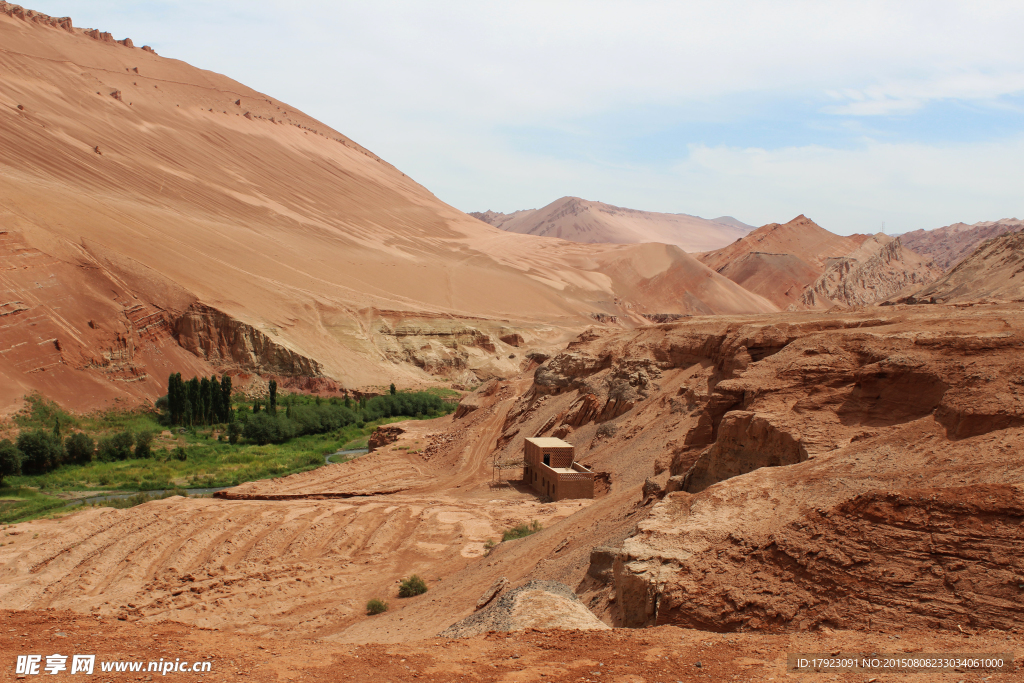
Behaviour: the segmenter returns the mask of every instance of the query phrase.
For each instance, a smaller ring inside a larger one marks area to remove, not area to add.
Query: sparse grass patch
[[[8,524],[27,520],[64,506],[66,501],[43,494],[38,491],[18,486],[0,488],[0,523]]]
[[[539,521],[534,520],[527,524],[521,524],[504,531],[502,538],[502,542],[523,538],[538,532],[543,528]]]
[[[386,602],[378,599],[372,599],[368,601],[366,608],[368,615],[375,615],[383,613],[387,611],[389,606]]]
[[[410,577],[401,581],[399,592],[399,597],[413,597],[427,592],[428,588],[425,581],[415,574]]]

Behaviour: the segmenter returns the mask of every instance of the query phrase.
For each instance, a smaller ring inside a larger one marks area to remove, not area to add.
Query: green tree
[[[85,433],[79,432],[68,435],[65,440],[65,449],[68,461],[75,464],[86,464],[91,462],[96,446],[95,441]]]
[[[276,415],[277,403],[277,385],[276,380],[271,379],[269,383],[269,395],[268,412],[272,415]]]
[[[394,383],[391,383],[389,388],[390,394],[392,396],[396,395],[396,387]]]
[[[132,456],[132,448],[135,442],[135,437],[131,430],[125,430],[100,440],[98,448],[99,460],[107,462],[129,460]]]
[[[228,437],[229,443],[233,445],[237,443],[242,433],[242,427],[237,421],[231,420],[228,425]]]
[[[186,408],[190,409],[186,411],[187,417],[186,424],[190,426],[200,424],[202,419],[201,402],[201,387],[199,379],[196,376],[187,382],[187,397]]]
[[[200,396],[197,408],[197,422],[201,424],[209,424],[209,418],[212,400],[212,394],[210,382],[208,378],[203,377],[200,381]]]
[[[211,402],[210,419],[211,423],[216,423],[225,422],[223,405],[222,407],[223,396],[220,383],[214,374],[210,379]]]
[[[232,380],[230,376],[224,375],[221,381],[222,403],[224,410],[224,417],[225,421],[230,421],[233,415],[232,410],[231,398],[232,390]]]
[[[143,431],[136,435],[134,457],[137,458],[148,458],[152,457],[152,443],[154,439],[153,433],[148,431]]]
[[[260,402],[258,399],[254,399],[252,412],[255,414],[260,412]]]
[[[17,447],[22,455],[22,469],[27,474],[42,474],[57,468],[61,465],[64,459],[63,441],[53,433],[41,429],[28,432],[23,432],[18,436]]]
[[[0,486],[3,486],[3,481],[5,477],[15,476],[21,473],[21,453],[15,444],[8,439],[0,440]]]

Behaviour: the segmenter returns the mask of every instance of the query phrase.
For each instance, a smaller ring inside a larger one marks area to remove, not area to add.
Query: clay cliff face
[[[909,303],[955,303],[977,301],[1024,300],[1024,233],[1014,232],[995,237],[981,243],[974,252],[959,262],[955,268],[933,284],[925,287],[899,300]]]
[[[881,244],[876,252],[865,255],[863,244],[853,255],[833,260],[819,278],[809,286],[800,297],[800,303],[810,308],[826,308],[836,305],[847,306],[870,305],[890,298],[905,290],[913,291],[934,281],[942,275],[942,270],[924,257],[903,247],[900,237]]]
[[[982,222],[971,225],[959,223],[931,230],[918,230],[901,235],[901,240],[906,248],[931,259],[939,269],[947,272],[976,249],[984,241],[1009,232],[1018,232],[1024,228],[1024,222],[1013,218]]]
[[[634,210],[574,197],[563,197],[540,209],[522,210],[507,214],[490,211],[471,213],[473,217],[506,231],[537,236],[555,237],[575,242],[628,244],[654,242],[676,245],[688,252],[698,252],[721,247],[747,234],[752,228],[730,217],[710,220],[684,214],[668,214]]]
[[[676,247],[661,245],[586,245],[509,233],[489,227],[446,205],[388,163],[337,132],[283,103],[231,80],[90,31],[5,4],[0,16],[0,81],[0,174],[1,231],[37,254],[31,282],[13,274],[6,282],[3,320],[40,316],[54,333],[8,322],[0,370],[8,379],[0,393],[4,410],[26,390],[39,389],[60,400],[89,394],[80,388],[107,383],[96,400],[152,398],[161,394],[165,370],[219,369],[321,374],[347,385],[431,382],[434,374],[475,380],[519,369],[500,337],[502,327],[520,330],[521,346],[561,344],[595,321],[619,327],[648,323],[644,316],[768,311],[776,307],[714,273]],[[136,386],[107,382],[103,374],[65,363],[55,381],[35,371],[57,354],[52,338],[97,358],[122,343],[92,331],[115,329],[128,308],[159,316],[168,336],[199,355],[188,361],[170,350],[136,373]],[[407,334],[390,322],[397,314],[423,333]]]
[[[585,335],[537,370],[533,387],[509,410],[498,445],[501,457],[513,457],[527,435],[560,435],[575,444],[579,461],[610,476],[612,500],[626,488],[651,507],[633,535],[613,543],[595,532],[591,570],[577,588],[619,625],[674,624],[715,630],[940,627],[1010,628],[1019,624],[1024,478],[1024,466],[1015,455],[1024,437],[1024,395],[1017,384],[1024,341],[1019,310],[904,306],[847,314],[795,313],[751,319],[742,324],[683,322],[628,332]]]

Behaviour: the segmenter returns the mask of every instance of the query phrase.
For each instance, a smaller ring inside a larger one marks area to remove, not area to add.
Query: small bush
[[[388,610],[388,604],[382,600],[376,599],[371,599],[366,606],[368,615],[375,615],[383,613]]]
[[[523,538],[538,532],[543,528],[539,521],[534,520],[528,525],[524,524],[518,525],[505,531],[502,537],[502,541],[508,541]]]
[[[424,580],[417,575],[413,575],[407,579],[402,580],[399,592],[399,597],[413,597],[427,592],[428,588]]]
[[[148,431],[142,431],[137,435],[135,443],[135,450],[134,454],[136,458],[148,458],[152,457],[152,452],[151,447],[154,437],[153,433]]]
[[[187,451],[183,447],[179,446],[174,449],[173,456],[174,458],[180,461],[187,461]]]

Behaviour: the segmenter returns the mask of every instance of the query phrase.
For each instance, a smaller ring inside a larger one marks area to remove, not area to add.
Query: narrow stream
[[[128,498],[140,492],[137,491],[121,492],[79,499],[67,502],[65,506],[66,507],[87,503],[91,504],[113,500]],[[218,488],[197,488],[185,489],[188,495],[204,495],[224,490],[232,487],[220,487]],[[175,489],[166,489],[164,490],[150,490],[141,492],[151,496],[163,495]]]

